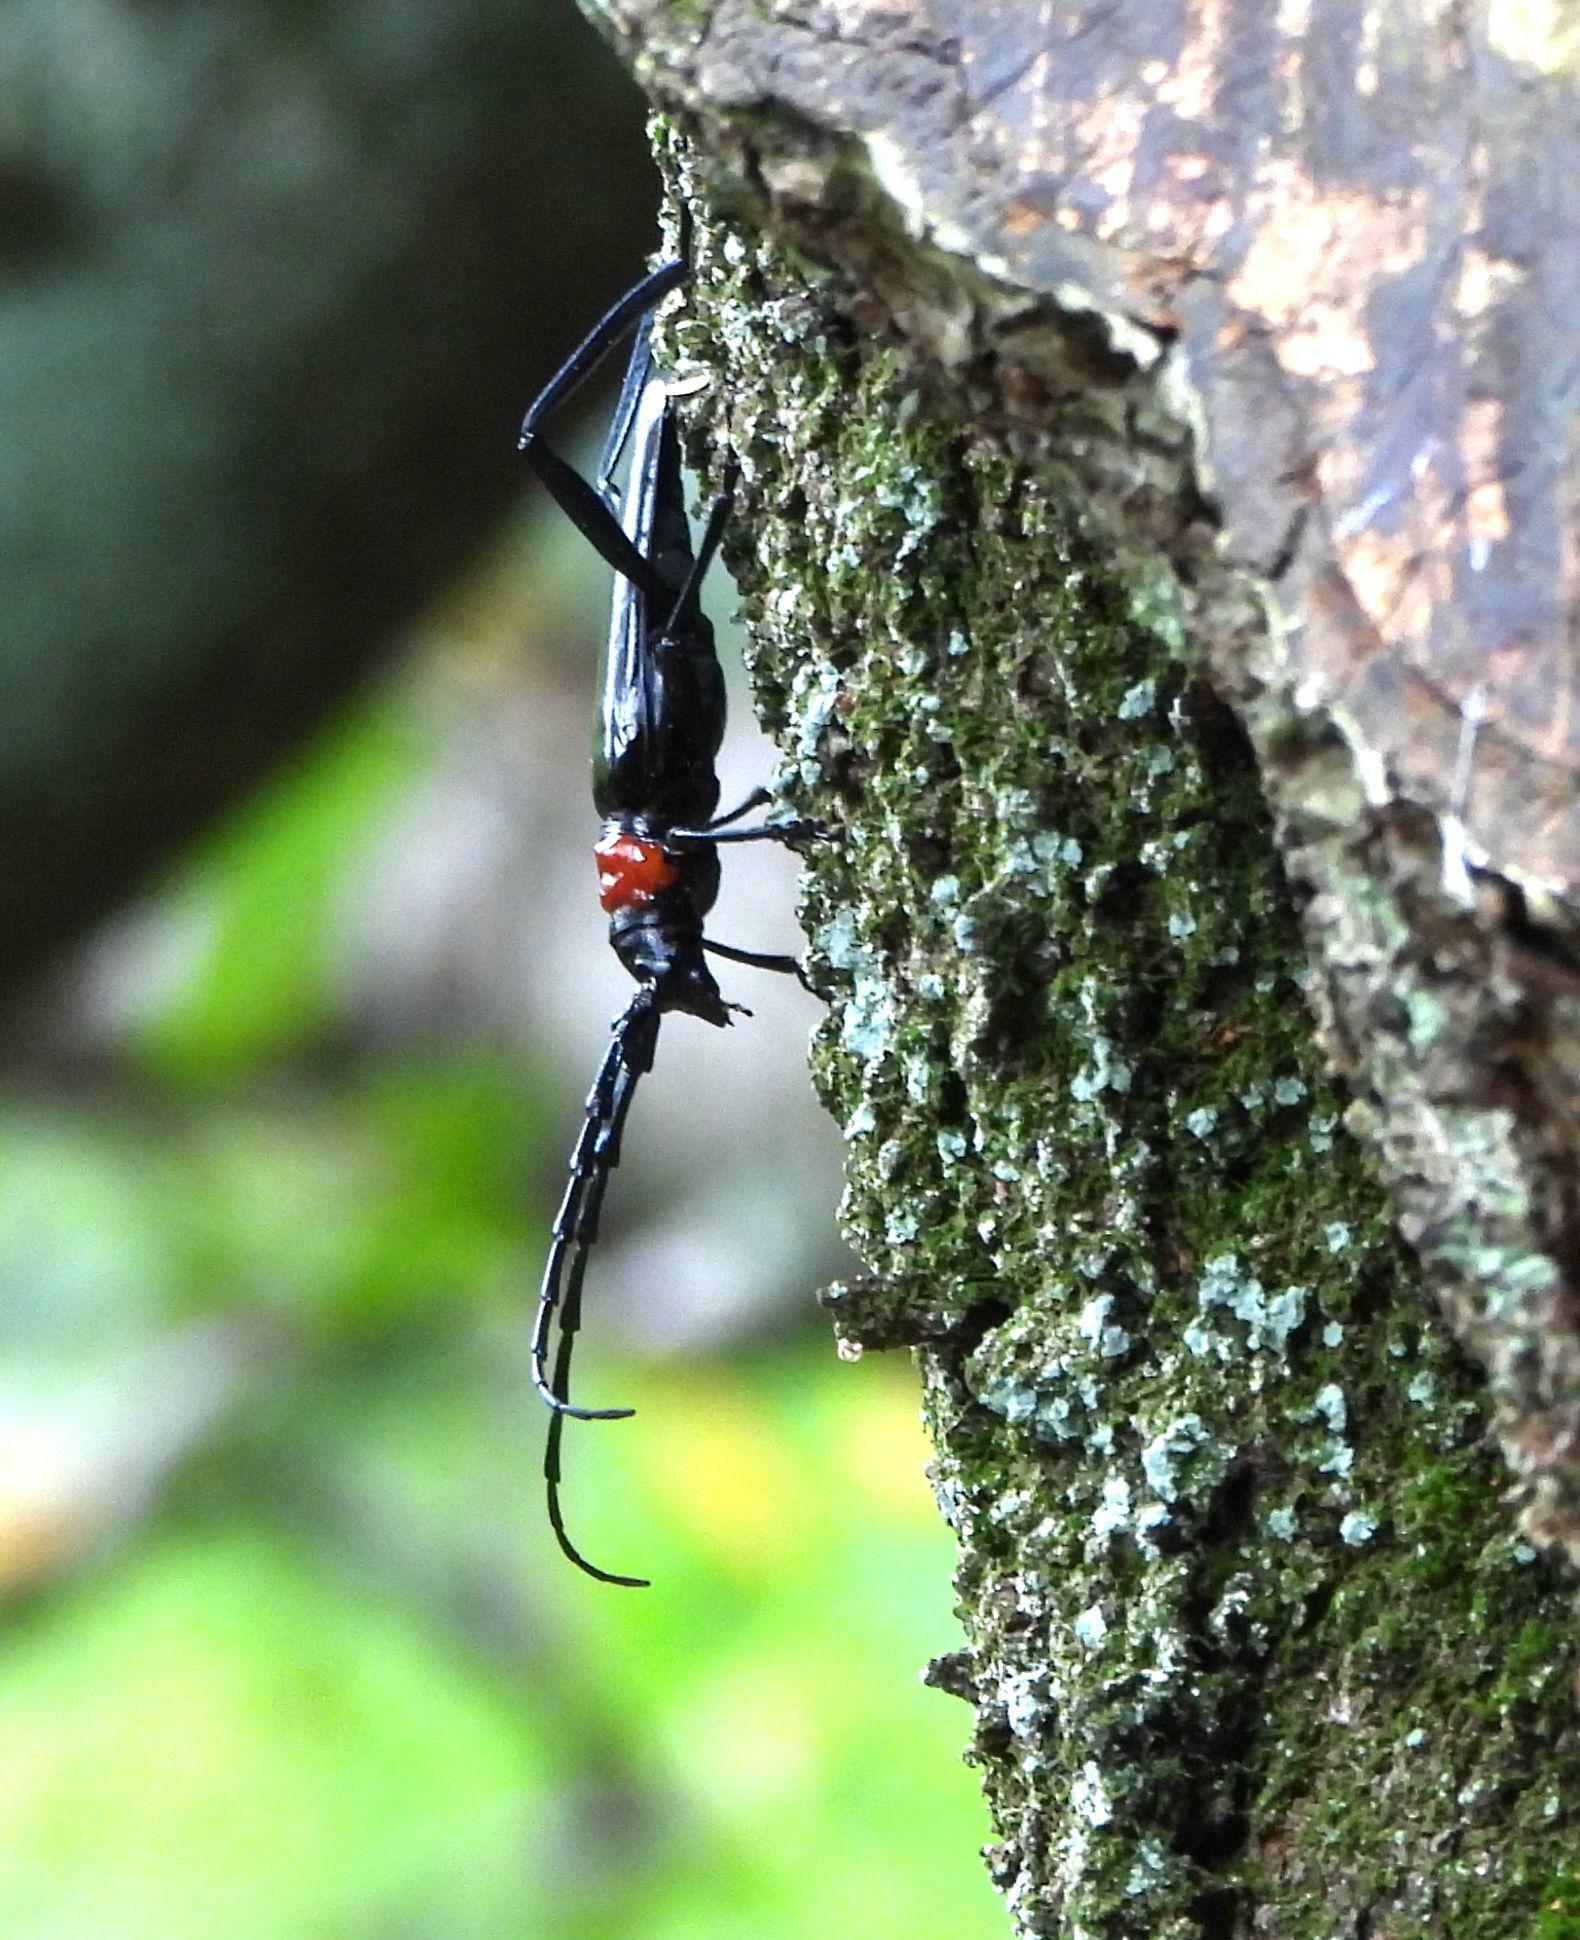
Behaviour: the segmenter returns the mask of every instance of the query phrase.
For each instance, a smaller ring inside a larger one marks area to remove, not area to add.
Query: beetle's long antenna
[[[622,1134],[639,1079],[652,1065],[661,1018],[650,986],[642,986],[614,1028],[611,1043],[586,1101],[584,1126],[569,1163],[570,1179],[555,1222],[540,1290],[531,1348],[533,1383],[552,1410],[544,1467],[550,1522],[563,1553],[581,1569],[600,1580],[635,1587],[646,1587],[646,1580],[610,1574],[589,1563],[572,1544],[564,1528],[559,1498],[563,1425],[566,1416],[587,1420],[622,1419],[635,1412],[629,1408],[585,1408],[569,1401],[569,1382],[575,1339],[580,1324],[582,1291],[590,1249],[597,1239],[602,1204],[610,1176],[619,1161]],[[548,1343],[557,1317],[559,1329],[552,1379],[547,1370]]]
[[[544,1466],[548,1518],[561,1551],[577,1568],[597,1580],[623,1587],[649,1587],[649,1580],[607,1571],[594,1564],[577,1548],[566,1531],[560,1497],[562,1474],[561,1453],[566,1411],[558,1410],[551,1415],[546,1443]],[[575,1336],[573,1329],[561,1335],[555,1370],[555,1386],[567,1381]],[[566,1297],[578,1301],[587,1254],[580,1251],[573,1265]],[[627,1415],[633,1411],[616,1411]]]
[[[553,1410],[582,1419],[621,1419],[635,1412],[628,1408],[596,1409],[571,1405],[558,1366],[552,1383],[547,1374],[548,1343],[557,1313],[561,1332],[560,1360],[566,1361],[564,1339],[574,1336],[580,1318],[580,1292],[587,1251],[597,1238],[600,1212],[609,1176],[619,1161],[621,1136],[639,1077],[651,1068],[660,1020],[650,986],[642,986],[614,1027],[611,1043],[585,1102],[585,1122],[568,1164],[570,1178],[552,1229],[551,1245],[541,1281],[531,1346],[532,1379],[540,1395]]]

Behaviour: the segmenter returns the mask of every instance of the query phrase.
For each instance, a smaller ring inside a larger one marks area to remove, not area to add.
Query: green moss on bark
[[[918,1340],[941,1507],[958,1533],[969,1662],[948,1673],[977,1703],[975,1748],[1001,1837],[988,1856],[1021,1933],[1081,1940],[1559,1935],[1575,1929],[1565,1901],[1580,1781],[1568,1683],[1567,1601],[1552,1571],[1508,1533],[1499,1467],[1481,1444],[1479,1382],[1434,1319],[1313,1045],[1297,931],[1245,738],[1187,654],[1167,572],[1115,565],[1041,445],[983,407],[980,369],[926,403],[900,339],[773,249],[703,222],[692,294],[665,339],[680,375],[697,379],[700,437],[741,461],[740,510],[727,551],[753,627],[757,694],[782,751],[781,793],[840,833],[810,868],[805,917],[831,1010],[815,1049],[816,1078],[850,1145],[846,1231],[877,1277],[838,1321],[850,1338]]]

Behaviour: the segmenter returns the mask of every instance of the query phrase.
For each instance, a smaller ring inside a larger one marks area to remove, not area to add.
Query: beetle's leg
[[[737,963],[775,973],[794,976],[807,990],[812,990],[798,959],[790,955],[759,952],[721,943],[704,936],[701,948],[710,953]]]
[[[671,643],[684,615],[695,603],[699,588],[716,555],[728,517],[733,506],[736,486],[739,478],[739,465],[732,460],[727,470],[724,489],[713,502],[698,549],[671,609],[659,641],[660,646]]]
[[[606,563],[649,598],[658,601],[668,598],[667,586],[640,552],[636,549],[605,501],[569,464],[558,456],[541,438],[532,437],[530,442],[524,437],[520,450],[558,505]]]
[[[767,788],[759,787],[735,808],[725,814],[716,816],[698,829],[673,829],[666,832],[665,841],[688,845],[702,845],[721,842],[774,841],[789,844],[805,839],[832,841],[834,836],[827,826],[811,818],[800,818],[774,823],[766,823],[752,830],[718,833],[748,813],[771,802],[772,794]]]
[[[664,584],[625,533],[618,520],[596,490],[539,438],[521,446],[522,453],[554,500],[606,564],[652,598],[664,597]]]
[[[650,311],[642,320],[629,357],[619,396],[600,458],[595,483],[598,495],[612,512],[618,509],[614,473],[620,461],[637,414],[648,373],[653,317]]]
[[[832,840],[824,825],[810,818],[798,818],[790,821],[766,824],[747,830],[726,829],[719,832],[713,823],[699,830],[678,829],[666,831],[664,838],[666,844],[682,846],[701,846],[759,841],[773,841],[788,845],[806,839]]]
[[[554,452],[541,435],[541,423],[557,404],[577,389],[623,336],[644,319],[658,302],[685,279],[686,266],[678,261],[661,265],[610,309],[545,386],[523,417],[518,448],[552,496],[606,562],[655,602],[668,598],[668,590],[622,529],[604,489],[603,478],[596,489]],[[648,367],[647,336],[643,332],[629,365],[611,433],[611,443],[623,444],[635,404],[629,393],[639,393]],[[609,446],[605,458],[614,463]]]
[[[703,833],[709,833],[738,820],[743,816],[769,803],[772,798],[771,793],[766,787],[758,787],[741,803],[731,811],[714,817],[704,825]]]
[[[582,385],[608,352],[649,312],[686,279],[687,266],[674,259],[657,267],[626,293],[596,323],[556,373],[548,381],[526,413],[520,431],[523,446],[538,433],[540,422],[556,405]]]

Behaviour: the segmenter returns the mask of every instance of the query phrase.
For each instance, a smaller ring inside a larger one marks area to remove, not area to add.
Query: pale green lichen
[[[1019,1932],[1054,1940],[1212,1940],[1249,1931],[1300,1940],[1370,1929],[1380,1939],[1526,1940],[1564,1867],[1580,1783],[1564,1670],[1567,1613],[1547,1565],[1519,1561],[1501,1526],[1498,1477],[1479,1438],[1477,1382],[1433,1323],[1310,1039],[1298,942],[1243,738],[1188,666],[1167,573],[1105,561],[1051,478],[920,405],[901,350],[846,324],[799,270],[750,244],[726,254],[701,224],[693,306],[671,333],[676,353],[712,379],[698,406],[744,467],[733,563],[753,622],[759,701],[786,749],[792,801],[845,831],[812,865],[808,930],[835,1006],[817,1052],[819,1084],[855,1139],[844,1216],[895,1327],[929,1338],[923,1362],[940,1504],[963,1544],[959,1587],[980,1706],[977,1751],[1002,1838],[995,1865]],[[1489,1261],[1494,1297],[1534,1270],[1526,1256]],[[1435,1739],[1400,1757],[1401,1723],[1430,1718]]]

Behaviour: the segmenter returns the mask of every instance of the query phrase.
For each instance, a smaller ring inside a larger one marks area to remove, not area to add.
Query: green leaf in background
[[[544,1796],[546,1762],[529,1725],[479,1669],[429,1635],[411,1613],[308,1567],[289,1538],[236,1528],[196,1530],[161,1543],[9,1639],[0,1677],[0,1930],[11,1940],[353,1940],[376,1934],[474,1940],[536,1930],[532,1829]]]
[[[96,1345],[191,1314],[262,1314],[333,1339],[499,1297],[525,1280],[538,1235],[531,1228],[522,1182],[534,1176],[542,1148],[524,1064],[478,1052],[364,1065],[336,1089],[278,1088],[194,1103],[149,1125],[120,1110],[0,1106],[0,1345],[18,1348],[30,1333],[36,1351]]]
[[[406,703],[398,691],[363,706],[314,742],[295,767],[275,779],[185,865],[161,915],[181,945],[180,961],[137,1030],[137,1048],[151,1071],[191,1087],[225,1084],[299,1051],[322,1035],[335,1013],[333,928],[342,887],[365,847],[371,826],[413,776],[420,748]]]
[[[0,1675],[0,1930],[11,1940],[709,1940],[812,1940],[853,1931],[867,1940],[991,1940],[1003,1918],[972,1851],[987,1829],[973,1779],[957,1762],[967,1713],[914,1679],[923,1658],[955,1641],[944,1567],[947,1549],[919,1475],[915,1396],[903,1365],[850,1368],[813,1349],[636,1384],[652,1439],[579,1450],[576,1510],[658,1578],[652,1593],[618,1597],[571,1574],[542,1532],[533,1463],[542,1423],[483,1337],[423,1360],[350,1367],[301,1388],[302,1409],[275,1410],[228,1502],[221,1477],[165,1532],[10,1624]],[[767,1486],[755,1530],[742,1517],[744,1491]]]
[[[239,1301],[332,1336],[373,1332],[499,1296],[504,1286],[525,1279],[528,1249],[536,1246],[522,1182],[533,1176],[540,1142],[524,1063],[478,1052],[366,1065],[334,1092],[236,1102],[192,1117],[183,1138],[192,1285],[199,1303]]]

